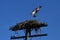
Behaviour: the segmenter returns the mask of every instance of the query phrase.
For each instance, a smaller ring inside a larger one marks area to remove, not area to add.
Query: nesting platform
[[[34,30],[38,30],[39,28],[49,26],[47,25],[49,24],[45,23],[35,20],[26,20],[22,22],[16,24],[16,25],[12,27],[11,26],[9,30],[14,31],[21,30],[25,30],[26,34],[25,32],[25,36],[18,36],[20,37],[11,36],[10,40],[11,39],[14,39],[25,38],[25,40],[27,40],[28,37],[34,37],[43,36],[47,36],[47,34],[41,34],[35,35],[31,35],[31,31]],[[29,34],[29,35],[28,36],[28,34]]]
[[[36,28],[45,27],[49,25],[46,23],[40,22],[36,20],[28,20],[18,23],[14,26],[10,28],[10,30],[14,31],[26,29],[32,29]]]

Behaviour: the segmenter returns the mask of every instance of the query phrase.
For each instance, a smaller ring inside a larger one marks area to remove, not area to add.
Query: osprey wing
[[[36,17],[36,13],[40,10],[41,6],[38,7],[32,11],[32,16],[35,17]]]

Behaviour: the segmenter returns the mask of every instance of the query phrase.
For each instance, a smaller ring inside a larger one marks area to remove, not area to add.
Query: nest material
[[[10,28],[10,30],[15,31],[25,29],[37,29],[43,26],[47,26],[48,24],[40,22],[39,22],[36,20],[26,20],[26,21],[18,23],[14,26]]]

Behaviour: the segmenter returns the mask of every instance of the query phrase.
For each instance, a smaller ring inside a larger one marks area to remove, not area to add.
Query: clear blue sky
[[[42,22],[47,22],[49,26],[46,28],[45,29],[48,29],[46,31],[48,33],[48,36],[47,37],[42,37],[42,39],[41,40],[60,40],[60,0],[0,0],[0,40],[10,40],[10,36],[11,36],[11,34],[9,30],[10,26],[15,25],[17,23],[28,19],[36,19],[40,21],[41,20]],[[37,18],[34,18],[31,15],[32,10],[37,7],[38,5],[41,5],[42,7],[41,10],[38,12],[38,14],[37,14]],[[22,32],[21,34],[23,34]],[[40,39],[40,38],[37,38]],[[39,1],[39,2],[38,2]],[[39,3],[39,4],[38,3]],[[35,39],[34,40],[35,40]]]

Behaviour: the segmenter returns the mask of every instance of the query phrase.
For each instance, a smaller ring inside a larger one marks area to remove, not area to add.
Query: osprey
[[[40,10],[41,6],[38,7],[32,11],[32,16],[35,17],[36,17],[36,13]]]

